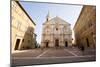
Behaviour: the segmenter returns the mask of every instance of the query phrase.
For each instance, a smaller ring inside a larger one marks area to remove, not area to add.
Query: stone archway
[[[46,42],[46,49],[48,46],[49,42]]]
[[[59,39],[56,39],[55,42],[55,47],[59,47]]]
[[[45,42],[45,47],[48,48],[49,46],[49,41],[47,39]]]
[[[65,41],[65,47],[68,47],[68,43],[69,42]]]

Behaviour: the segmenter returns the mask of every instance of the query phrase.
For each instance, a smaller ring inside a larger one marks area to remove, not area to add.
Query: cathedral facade
[[[49,13],[46,18],[46,20],[43,24],[42,34],[41,43],[40,47],[67,47],[72,45],[72,32],[70,27],[72,25],[70,24],[59,17],[57,16],[51,19],[50,20]]]

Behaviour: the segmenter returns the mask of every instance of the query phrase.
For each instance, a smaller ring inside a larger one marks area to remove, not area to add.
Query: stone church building
[[[57,16],[53,18],[50,19],[49,14],[49,12],[47,16],[46,15],[46,20],[43,24],[42,35],[41,43],[40,47],[67,47],[72,45],[72,37],[71,24],[70,24],[59,17]]]

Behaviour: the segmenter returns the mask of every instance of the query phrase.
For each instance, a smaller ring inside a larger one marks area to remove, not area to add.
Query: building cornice
[[[35,26],[36,24],[35,23],[28,14],[22,6],[18,1],[15,1],[24,12],[27,16],[32,22]]]

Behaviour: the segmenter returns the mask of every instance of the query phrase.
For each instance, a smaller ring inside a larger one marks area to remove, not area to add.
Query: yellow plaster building
[[[36,43],[36,34],[34,32],[35,26],[36,24],[34,22],[27,13],[18,1],[11,1],[11,42],[12,46],[11,44],[12,50],[12,51],[17,50],[30,49],[35,47]]]
[[[83,6],[82,10],[78,19],[74,27],[75,39],[77,45],[84,45],[84,47],[91,47],[95,48],[96,46],[96,6],[92,6],[87,5]]]

